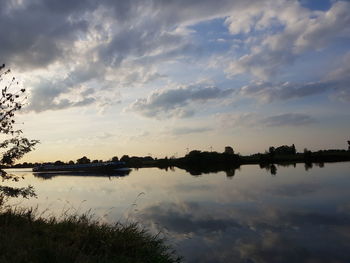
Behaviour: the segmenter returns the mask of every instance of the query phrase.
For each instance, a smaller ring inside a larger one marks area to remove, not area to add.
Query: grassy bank
[[[87,216],[68,216],[60,221],[53,217],[48,219],[38,218],[32,210],[28,210],[8,208],[1,211],[0,216],[0,262],[4,263],[11,262],[51,262],[49,263],[62,262],[69,263],[116,262],[120,263],[129,262],[150,262],[154,263],[159,262],[181,262],[160,237],[150,235],[149,233],[133,224],[127,225],[116,224],[112,225],[102,224],[93,220]]]

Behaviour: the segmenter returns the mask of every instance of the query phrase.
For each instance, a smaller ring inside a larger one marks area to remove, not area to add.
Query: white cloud
[[[17,1],[5,0],[0,11],[0,40],[1,44],[0,57],[14,69],[28,75],[24,81],[30,84],[32,92],[29,109],[37,112],[89,105],[108,105],[120,102],[121,95],[119,88],[141,87],[155,80],[169,78],[161,73],[162,63],[191,57],[195,59],[202,52],[195,49],[199,44],[192,36],[195,32],[190,26],[200,22],[218,18],[222,18],[232,35],[242,34],[246,37],[242,41],[239,36],[231,42],[246,42],[249,51],[233,61],[232,54],[221,57],[219,64],[228,59],[232,62],[226,70],[232,76],[243,73],[249,73],[268,82],[268,77],[279,71],[282,66],[293,62],[303,52],[312,48],[323,48],[336,38],[349,36],[349,18],[350,3],[336,0],[329,11],[312,11],[302,7],[298,1],[218,0],[163,1],[159,0],[145,1],[114,1],[110,0],[66,1],[49,1],[39,0]],[[282,84],[289,87],[277,90],[265,88],[258,94],[267,100],[281,99],[304,96],[303,92],[317,93],[316,88],[302,89],[291,84]],[[164,110],[164,115],[189,116],[195,112],[189,107],[193,98],[158,109]],[[154,114],[149,98],[136,101],[132,107],[147,117]],[[197,92],[198,98],[202,96],[202,100],[211,99],[217,94],[216,90],[205,89]],[[241,95],[255,96],[249,88],[243,88]],[[347,90],[340,88],[339,93],[346,99]]]
[[[303,8],[297,1],[281,1],[276,4],[269,1],[262,3],[259,9],[257,4],[252,7],[247,7],[247,12],[237,12],[226,20],[231,33],[235,34],[240,33],[248,33],[253,30],[267,30],[276,26],[277,29],[269,31],[260,38],[252,47],[250,53],[244,55],[233,61],[230,65],[227,71],[231,76],[244,73],[248,73],[260,79],[266,80],[279,71],[284,65],[293,63],[303,52],[316,49],[322,49],[328,45],[338,37],[350,38],[350,3],[342,1],[335,2],[328,11],[314,11]],[[237,20],[242,22],[245,26],[235,23]]]
[[[341,101],[348,102],[350,101],[350,53],[344,55],[338,64],[337,68],[333,70],[322,79],[317,82],[301,83],[281,82],[283,83],[274,83],[266,81],[253,81],[249,84],[242,87],[238,90],[238,94],[244,97],[252,98],[264,103],[269,103],[280,100],[286,100],[311,96],[329,92],[331,93],[331,97],[335,98]]]
[[[194,103],[203,103],[208,101],[227,97],[228,96],[233,93],[234,89],[220,89],[216,87],[203,87],[200,85],[192,85],[183,87],[166,89],[152,92],[147,98],[142,98],[137,100],[127,108],[127,111],[133,111],[141,115],[147,117],[162,118],[171,117],[184,118],[194,115],[194,110],[190,107]]]

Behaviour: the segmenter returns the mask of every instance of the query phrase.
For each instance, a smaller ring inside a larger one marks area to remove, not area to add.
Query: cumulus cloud
[[[32,69],[36,67],[44,67],[67,56],[69,52],[67,45],[74,43],[80,34],[86,33],[88,28],[88,22],[82,16],[84,8],[84,1],[76,1],[76,3],[70,3],[67,1],[63,1],[59,5],[58,1],[24,1],[5,1],[1,3],[6,7],[1,9],[0,14],[1,45],[0,56],[6,62],[13,65],[17,68]],[[81,17],[81,19],[74,20],[68,18],[71,16]]]
[[[263,103],[270,103],[274,101],[302,98],[320,94],[330,92],[332,97],[345,102],[350,102],[350,53],[347,53],[341,60],[337,68],[332,71],[321,80],[316,82],[300,83],[287,82],[275,83],[267,81],[253,81],[249,84],[245,85],[238,89],[238,95],[255,99]]]
[[[56,71],[61,78],[55,81],[50,81],[57,87],[49,87],[47,102],[31,100],[32,110],[40,111],[65,108],[70,106],[87,105],[82,103],[57,102],[58,98],[53,95],[65,94],[67,90],[57,91],[66,85],[60,84],[69,81],[70,90],[79,89],[80,85],[90,85],[86,82],[93,81],[100,86],[113,86],[110,92],[120,87],[129,87],[138,83],[143,84],[165,76],[157,71],[158,63],[187,55],[194,50],[195,45],[189,35],[191,31],[187,30],[185,26],[201,21],[221,16],[234,6],[229,0],[220,0],[220,4],[207,0],[203,2],[193,1],[126,1],[97,0],[79,1],[50,1],[38,0],[20,1],[4,0],[0,12],[0,29],[2,33],[0,37],[1,46],[0,57],[13,69],[31,73],[31,78],[35,78],[34,69],[41,69],[33,87],[32,99],[45,94],[42,88],[46,83],[40,83],[42,79],[50,78],[52,72]],[[178,115],[190,115],[190,111],[182,112]],[[89,86],[90,91],[95,88]]]
[[[65,98],[61,96],[66,93],[67,93],[71,90],[66,87],[62,87],[56,83],[46,82],[42,82],[31,94],[30,103],[26,110],[29,111],[41,112],[49,109],[52,110],[59,110],[74,107],[79,107],[89,105],[95,102],[95,98],[88,96],[79,96],[76,98]]]
[[[226,70],[232,76],[247,72],[265,80],[280,69],[285,64],[291,63],[302,53],[313,48],[323,48],[335,39],[349,36],[349,17],[350,3],[336,0],[328,11],[313,11],[302,7],[298,1],[220,0],[214,2],[210,0],[170,1],[155,0],[143,1],[82,0],[72,1],[65,0],[59,1],[31,0],[23,1],[4,0],[0,12],[1,45],[0,56],[11,68],[31,75],[28,79],[33,79],[31,109],[36,111],[53,110],[94,104],[105,105],[113,103],[118,87],[138,87],[166,76],[160,72],[159,66],[164,62],[171,62],[192,57],[194,61],[201,53],[199,48],[201,44],[193,36],[193,25],[218,18],[222,19],[235,40],[247,45],[244,54],[237,58],[229,57],[232,62]],[[182,106],[196,100],[192,98],[170,103],[175,106],[159,106],[166,114],[182,117],[193,115],[193,110]],[[147,99],[141,99],[134,104],[134,109],[146,116],[152,115],[152,102]],[[298,97],[306,90],[292,86],[290,94],[280,94],[281,98],[288,97]],[[212,99],[217,90],[208,90],[198,91],[197,96],[205,100]],[[315,83],[306,89],[312,94],[327,87],[316,88],[316,85],[328,85],[321,83]],[[349,94],[346,89],[340,89],[336,96],[348,100]],[[50,79],[51,85],[46,85],[49,91],[43,91],[44,79]],[[274,94],[264,94],[267,99],[278,99]],[[80,93],[80,99],[66,96]],[[38,100],[44,95],[48,96],[45,101]],[[85,86],[85,93],[80,92],[81,86]],[[52,72],[58,75],[52,81]],[[102,91],[106,94],[102,96],[96,95]],[[248,88],[243,93],[251,94]],[[158,94],[160,99],[166,95]]]
[[[271,30],[272,33],[263,34],[263,37],[257,39],[257,43],[252,45],[250,53],[245,54],[232,62],[226,71],[232,76],[244,73],[249,73],[258,78],[266,80],[272,75],[276,74],[283,65],[293,63],[297,57],[305,51],[324,48],[336,38],[345,37],[350,38],[350,30],[348,26],[350,22],[350,2],[340,1],[335,2],[328,11],[314,11],[304,8],[296,1],[280,1],[276,4],[275,1],[265,1],[260,4],[261,8],[257,4],[246,7],[246,12],[235,12],[232,16],[228,17],[226,21],[232,34],[243,33],[247,33],[253,30],[258,31],[266,30],[274,27],[283,29],[277,30]]]
[[[194,103],[201,103],[225,97],[233,93],[234,89],[221,89],[217,87],[202,87],[199,85],[191,85],[188,86],[170,89],[165,89],[153,92],[146,98],[142,98],[137,100],[126,109],[129,111],[133,111],[143,116],[148,117],[162,118],[167,117],[174,117],[181,118],[188,117],[194,114],[194,110],[189,107]]]
[[[182,46],[188,40],[184,38],[189,31],[185,30],[186,25],[226,15],[228,11],[238,5],[228,0],[221,0],[215,3],[209,0],[201,1],[163,1],[159,0],[141,1],[129,1],[125,0],[117,1],[106,0],[70,1],[52,1],[36,0],[20,1],[4,0],[2,4],[0,23],[2,48],[0,52],[1,57],[19,67],[27,65],[32,69],[36,67],[44,67],[62,58],[69,59],[69,49],[73,48],[72,53],[77,52],[76,48],[82,48],[80,44],[91,45],[90,54],[97,55],[100,60],[109,65],[117,65],[131,56],[136,57],[148,56],[167,52]]]
[[[51,81],[45,80],[40,80],[38,84],[30,84],[36,86],[31,91],[29,98],[28,105],[25,109],[25,111],[33,111],[38,113],[49,110],[61,110],[69,108],[95,105],[102,112],[106,106],[120,103],[120,93],[116,91],[112,93],[109,92],[109,86],[105,86],[108,82],[99,86],[88,80],[87,81],[83,75],[80,79],[76,74],[74,79],[69,77],[69,76],[63,79],[52,79]]]

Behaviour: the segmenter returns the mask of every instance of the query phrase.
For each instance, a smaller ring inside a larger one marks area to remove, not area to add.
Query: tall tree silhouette
[[[27,153],[34,149],[34,146],[40,141],[36,140],[30,140],[22,136],[22,129],[16,129],[15,113],[21,109],[26,99],[25,94],[25,89],[21,89],[15,77],[11,78],[9,69],[6,69],[4,64],[0,66],[0,88],[1,92],[0,97],[0,139],[3,141],[0,141],[0,167],[6,167],[7,165],[11,165],[17,160],[24,156]],[[2,201],[4,197],[16,197],[18,196],[27,197],[35,195],[33,188],[31,186],[20,188],[18,188],[0,185],[0,196]],[[0,176],[2,177],[2,181],[7,180],[19,181],[18,177],[7,174],[4,170],[0,169]]]

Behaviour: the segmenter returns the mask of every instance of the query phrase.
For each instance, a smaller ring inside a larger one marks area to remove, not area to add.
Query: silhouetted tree
[[[348,145],[348,151],[350,151],[350,141],[347,141]]]
[[[189,152],[186,156],[190,157],[199,156],[201,152],[202,151],[197,150],[193,150]]]
[[[312,152],[306,148],[304,148],[304,158],[305,160],[309,160],[311,158],[312,154]]]
[[[119,160],[117,156],[113,156],[115,157],[112,157],[111,161],[114,162],[118,162]]]
[[[5,139],[0,144],[1,155],[0,158],[0,166],[13,165],[15,161],[19,159],[35,148],[33,147],[40,141],[36,140],[30,140],[22,136],[22,130],[15,128],[16,121],[15,120],[15,113],[21,109],[26,98],[24,94],[26,89],[20,89],[15,77],[3,79],[10,73],[9,69],[6,70],[4,64],[0,66],[0,83],[1,87],[0,102],[0,134],[2,134]],[[25,197],[35,196],[34,189],[30,186],[22,188],[18,188],[5,186],[0,186],[0,194],[2,197],[7,196],[14,197],[21,196]],[[18,181],[18,177],[9,175],[4,171],[0,169],[0,175],[3,181],[6,180],[11,180]]]
[[[229,154],[234,154],[234,151],[232,147],[228,146],[226,146],[224,152],[224,153]]]
[[[271,175],[275,176],[277,173],[277,169],[276,165],[272,164],[270,167],[270,171]]]
[[[270,148],[269,146],[269,154],[272,158],[275,154],[275,147],[271,146]]]
[[[296,149],[294,143],[291,148],[292,150],[292,152],[295,156],[296,152]]]
[[[226,176],[231,179],[235,176],[235,169],[233,169],[235,168],[231,169],[224,171],[226,172]]]
[[[79,164],[89,164],[90,163],[90,159],[85,156],[81,157],[83,158],[77,159],[76,163]]]
[[[313,164],[310,162],[306,162],[304,163],[305,171],[307,171],[313,168]]]
[[[123,155],[120,160],[121,161],[127,163],[130,159],[131,158],[127,155]]]
[[[296,153],[295,145],[294,144],[291,146],[283,145],[276,148],[275,147],[274,154],[277,155],[295,155]]]

